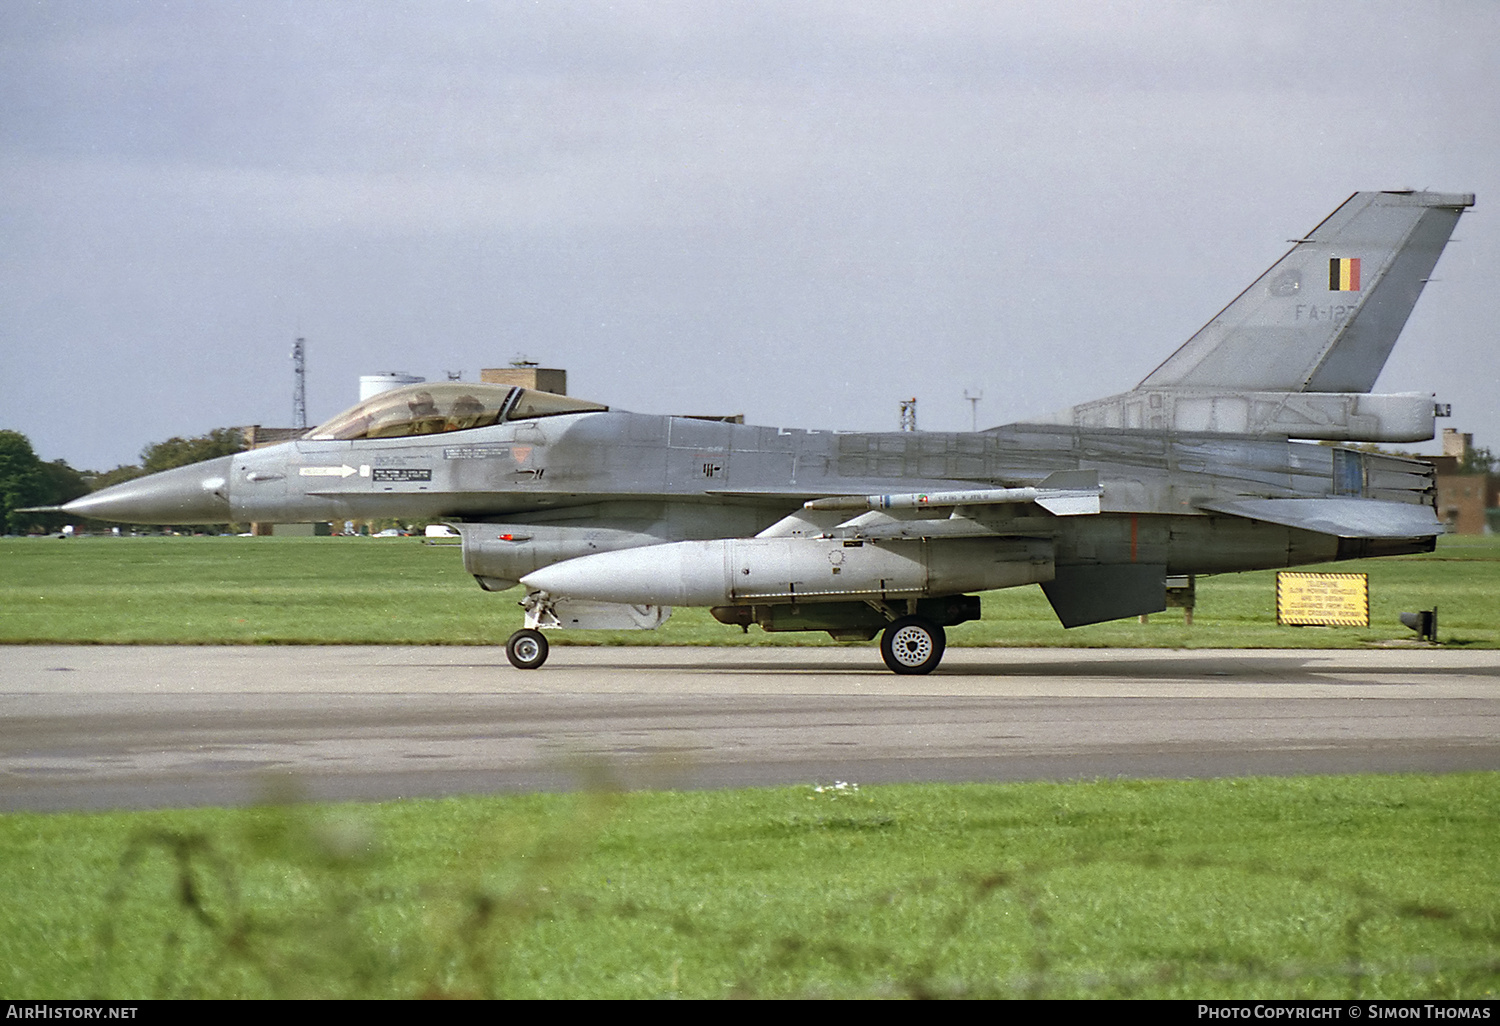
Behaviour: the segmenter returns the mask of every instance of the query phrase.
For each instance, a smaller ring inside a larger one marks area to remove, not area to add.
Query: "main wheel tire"
[[[898,674],[909,675],[929,673],[939,665],[945,649],[946,637],[943,628],[918,617],[905,617],[892,622],[882,634],[880,647],[882,656],[889,669]]]
[[[549,644],[545,636],[539,631],[525,627],[511,635],[506,644],[506,655],[511,664],[517,669],[534,669],[540,667],[547,659],[549,652]]]

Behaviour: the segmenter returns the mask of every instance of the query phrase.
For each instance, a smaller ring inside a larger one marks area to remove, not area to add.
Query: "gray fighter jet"
[[[655,628],[678,606],[707,606],[722,623],[772,631],[825,630],[838,639],[881,639],[883,659],[896,674],[929,673],[943,657],[946,628],[980,617],[979,591],[1039,583],[1065,627],[1164,610],[1168,578],[1430,551],[1440,531],[1429,464],[1315,441],[1413,442],[1434,437],[1435,404],[1429,393],[1370,394],[1377,377],[1471,195],[1406,192],[1358,192],[1133,389],[1036,420],[970,433],[809,431],[640,414],[535,390],[463,383],[423,384],[381,393],[290,442],[118,484],[62,506],[69,513],[134,523],[304,522],[393,517],[448,521],[461,533],[464,567],[489,591],[524,586],[525,627],[510,637],[506,654],[521,669],[543,665],[549,629]]]

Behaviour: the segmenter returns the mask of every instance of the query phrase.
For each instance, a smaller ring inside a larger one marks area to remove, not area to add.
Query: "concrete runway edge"
[[[1373,772],[1500,770],[1500,653],[1411,648],[1376,650],[1193,650],[955,649],[930,677],[892,676],[869,648],[556,648],[547,666],[516,672],[496,647],[6,647],[0,666],[0,811],[241,805],[277,793],[340,801],[569,788],[602,781],[623,787],[704,788],[828,782],[971,781]]]

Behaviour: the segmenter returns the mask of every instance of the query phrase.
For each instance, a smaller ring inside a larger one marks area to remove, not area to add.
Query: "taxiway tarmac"
[[[317,799],[367,799],[573,787],[591,782],[681,788],[850,781],[997,780],[1500,769],[1500,653],[1427,649],[1230,651],[951,649],[937,674],[902,678],[886,672],[873,648],[557,648],[541,671],[514,671],[498,647],[205,647],[11,646],[0,652],[0,808],[7,811],[238,804],[288,790]]]

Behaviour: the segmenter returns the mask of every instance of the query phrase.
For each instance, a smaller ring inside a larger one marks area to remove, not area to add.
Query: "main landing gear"
[[[549,655],[549,644],[542,632],[528,627],[517,631],[511,635],[506,644],[506,655],[511,664],[517,669],[534,669],[543,665]]]
[[[919,617],[909,616],[895,620],[886,627],[882,635],[880,646],[882,656],[889,669],[895,673],[905,675],[926,674],[936,668],[945,652],[946,638],[943,628]]]

